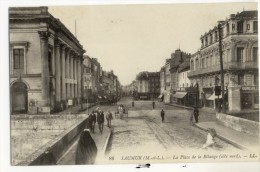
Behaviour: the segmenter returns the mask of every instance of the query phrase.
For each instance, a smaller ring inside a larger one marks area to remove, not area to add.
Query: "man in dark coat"
[[[161,117],[163,123],[164,121],[164,117],[165,113],[163,109],[161,111]]]
[[[92,123],[92,128],[91,129],[92,133],[94,133],[96,120],[96,114],[93,110],[92,117],[92,121],[91,119]]]
[[[153,100],[152,104],[154,110],[155,107],[155,102]]]
[[[97,154],[97,148],[95,143],[90,134],[89,130],[87,129],[85,129],[81,134],[78,143],[76,151],[76,155],[75,164],[79,165],[80,164],[94,164]]]
[[[87,127],[86,128],[91,130],[92,132],[92,123],[93,113],[90,113],[88,118],[87,121]]]
[[[197,107],[195,107],[194,110],[194,117],[197,124],[198,122],[199,111]]]
[[[100,110],[97,115],[97,120],[100,132],[102,135],[103,129],[104,119],[104,115],[103,111]]]

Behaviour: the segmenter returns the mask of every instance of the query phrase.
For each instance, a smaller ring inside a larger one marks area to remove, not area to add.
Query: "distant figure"
[[[165,113],[163,109],[161,111],[161,117],[163,123],[164,121],[164,117]]]
[[[195,107],[194,110],[193,115],[194,113],[195,122],[198,123],[198,121],[199,111],[197,107]]]
[[[93,113],[91,121],[92,123],[91,127],[92,126],[91,130],[93,134],[95,131],[95,125],[97,120],[96,119],[96,112],[93,111],[92,115]]]
[[[87,121],[87,127],[86,128],[91,130],[92,132],[92,125],[93,113],[90,113],[88,118]]]
[[[57,165],[56,162],[55,158],[53,154],[50,150],[50,148],[47,148],[45,152],[44,153],[43,158],[41,159],[39,164],[36,165]]]
[[[97,148],[95,143],[90,134],[90,133],[88,129],[85,129],[81,134],[78,143],[76,151],[76,155],[75,164],[79,165],[80,164],[94,164],[96,158],[97,152]]]
[[[134,107],[134,101],[132,101],[132,107]]]
[[[154,110],[155,107],[155,102],[153,100],[152,104]]]
[[[103,130],[104,120],[104,115],[103,111],[99,110],[98,114],[97,115],[97,120],[99,128],[100,133],[102,134]]]
[[[111,120],[113,120],[113,117],[111,112],[109,110],[106,115],[107,125],[110,129],[111,127]]]

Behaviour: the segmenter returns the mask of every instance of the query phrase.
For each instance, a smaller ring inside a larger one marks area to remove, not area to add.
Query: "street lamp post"
[[[219,49],[220,61],[221,77],[221,86],[222,102],[222,113],[225,113],[226,111],[225,101],[224,90],[224,77],[223,66],[222,47],[222,40],[221,29],[221,25],[219,22],[218,26],[219,38]],[[221,108],[220,101],[219,103],[219,109]]]

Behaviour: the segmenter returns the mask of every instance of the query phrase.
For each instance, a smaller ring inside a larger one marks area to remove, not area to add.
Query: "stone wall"
[[[259,122],[252,121],[237,117],[232,116],[230,115],[219,113],[218,114],[217,112],[216,117],[219,123],[223,124],[223,125],[231,128],[238,131],[250,134],[250,135],[254,135],[259,136]]]
[[[86,123],[88,118],[85,118],[75,124],[50,141],[32,154],[26,158],[21,162],[17,165],[23,166],[34,165],[43,165],[42,163],[46,158],[44,152],[47,150],[52,154],[56,162],[64,153],[77,137],[80,133],[86,126]]]

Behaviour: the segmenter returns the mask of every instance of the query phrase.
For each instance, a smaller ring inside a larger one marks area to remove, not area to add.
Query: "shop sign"
[[[258,90],[258,86],[244,86],[240,89],[245,90]]]

